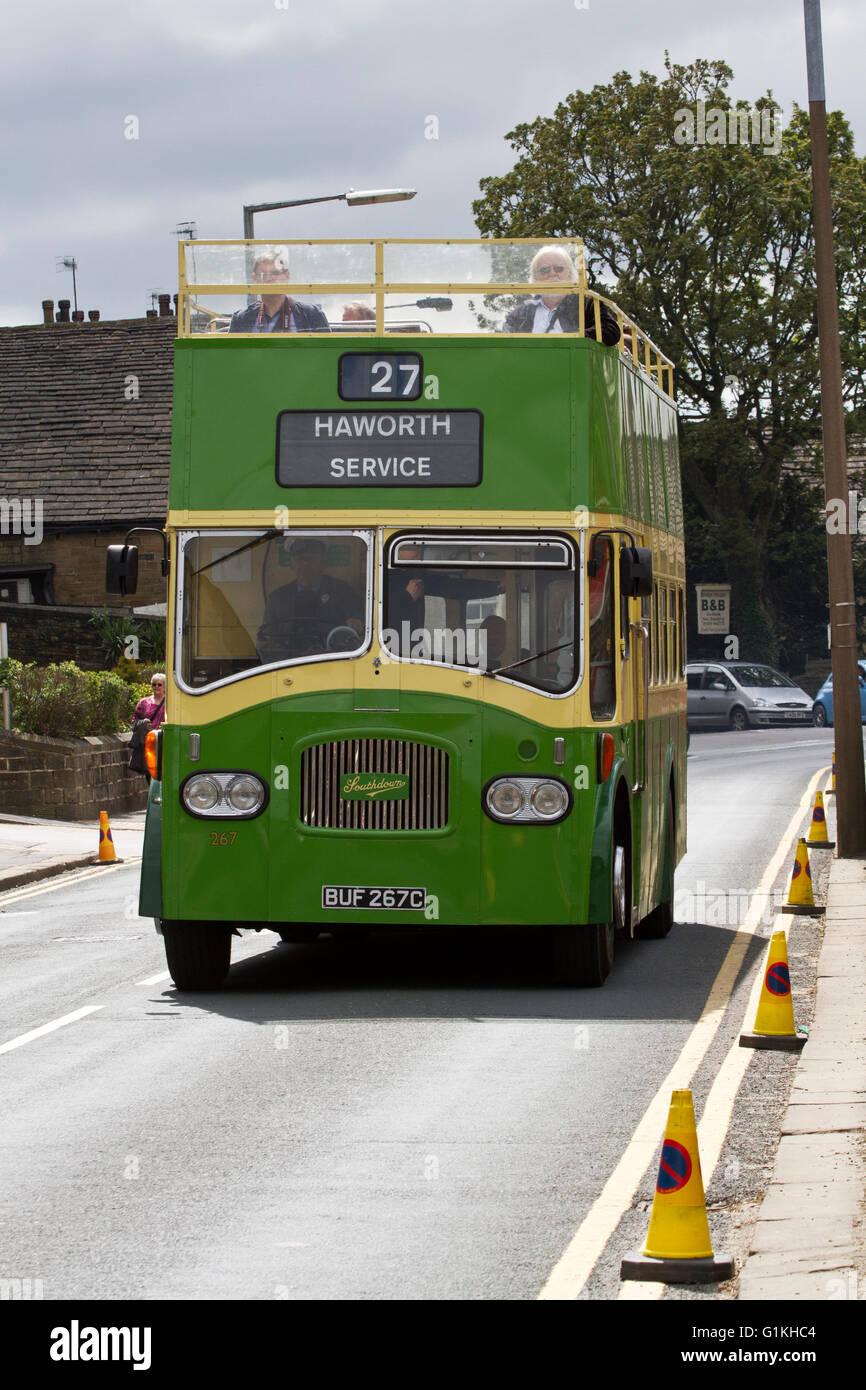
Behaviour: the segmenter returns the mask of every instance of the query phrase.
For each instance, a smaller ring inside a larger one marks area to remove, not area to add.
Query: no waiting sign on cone
[[[711,1243],[698,1147],[692,1094],[690,1090],[673,1091],[663,1143],[647,1240],[643,1249],[626,1257],[621,1264],[621,1279],[671,1283],[703,1283],[720,1282],[734,1276],[735,1263],[732,1257],[714,1255]]]
[[[795,1027],[785,931],[773,933],[766,963],[759,1002],[752,1032],[740,1034],[739,1046],[775,1050],[799,1050],[807,1040],[806,1033],[798,1033]]]

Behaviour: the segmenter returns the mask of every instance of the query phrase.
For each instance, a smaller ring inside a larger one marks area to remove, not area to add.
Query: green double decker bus
[[[165,536],[170,561],[166,722],[150,739],[152,767],[139,910],[154,918],[178,989],[215,989],[225,978],[236,931],[270,929],[289,941],[420,927],[523,927],[548,934],[556,978],[575,985],[601,985],[611,968],[617,933],[662,937],[671,927],[674,870],[686,847],[686,718],[683,525],[672,365],[618,307],[587,290],[579,241],[181,242],[170,499]],[[137,553],[129,544],[109,554],[109,587],[132,592]],[[542,277],[549,252],[561,260],[556,286]]]

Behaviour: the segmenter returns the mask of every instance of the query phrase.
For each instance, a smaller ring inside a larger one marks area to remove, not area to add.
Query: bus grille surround
[[[382,739],[350,739],[315,745],[304,750],[301,761],[300,817],[303,824],[312,828],[359,830],[437,830],[447,826],[449,810],[449,755],[438,747],[404,740]],[[341,784],[343,776],[351,773],[403,774],[409,778],[408,794],[404,799],[372,798],[356,800],[342,799]]]

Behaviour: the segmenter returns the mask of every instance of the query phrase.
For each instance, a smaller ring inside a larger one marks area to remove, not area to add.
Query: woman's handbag
[[[134,721],[132,728],[132,736],[130,743],[129,769],[146,776],[148,772],[145,757],[145,744],[146,736],[152,727],[150,719],[139,719]]]

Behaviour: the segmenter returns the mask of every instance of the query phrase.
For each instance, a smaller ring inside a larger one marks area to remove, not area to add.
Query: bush
[[[164,663],[166,636],[166,623],[161,619],[142,619],[119,615],[113,615],[104,608],[91,612],[90,622],[96,628],[102,644],[103,658],[108,665],[113,666],[122,662],[131,663],[131,658],[126,655],[129,638],[136,638],[138,657],[133,664],[156,662],[155,669],[160,669]]]
[[[142,694],[150,693],[147,687],[132,686],[110,672],[81,671],[72,661],[43,667],[8,659],[0,663],[0,685],[9,688],[12,711],[12,726],[16,731],[63,738],[114,733],[130,728],[133,711]]]

